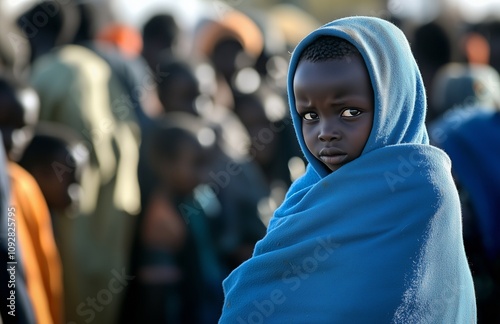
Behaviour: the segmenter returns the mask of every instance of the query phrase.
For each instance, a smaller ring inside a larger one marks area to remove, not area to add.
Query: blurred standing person
[[[498,149],[500,118],[500,76],[493,66],[489,65],[491,52],[489,42],[496,36],[484,34],[483,23],[470,28],[463,36],[463,55],[468,63],[450,63],[441,68],[436,75],[433,85],[433,95],[430,99],[440,117],[428,125],[431,143],[443,149],[451,158],[453,175],[459,192],[462,207],[465,249],[472,272],[476,295],[478,323],[498,323],[500,319],[498,308],[500,301],[500,241],[497,236],[500,231],[500,196],[500,178],[496,166],[500,158],[500,153]]]
[[[211,143],[202,140],[200,134],[212,132],[198,117],[185,113],[178,112],[168,114],[156,121],[146,148],[149,165],[154,172],[158,180],[148,204],[144,209],[143,218],[139,226],[134,257],[133,271],[137,278],[132,284],[128,296],[121,323],[215,323],[219,317],[222,304],[221,282],[225,274],[218,258],[206,215],[196,197],[195,190],[198,186],[207,180],[207,170],[211,148],[215,142],[213,136]]]
[[[492,111],[478,109],[463,118],[458,126],[448,129],[442,142],[441,146],[451,158],[453,165],[452,170],[460,192],[464,211],[464,238],[466,250],[472,271],[476,291],[478,311],[478,323],[498,323],[500,319],[500,313],[498,309],[500,302],[500,238],[498,234],[500,230],[500,172],[497,166],[500,160],[500,111]]]
[[[452,170],[459,193],[462,206],[465,248],[474,279],[478,314],[478,323],[497,323],[500,319],[500,314],[497,306],[500,302],[500,241],[497,236],[500,231],[500,175],[495,166],[500,160],[500,153],[498,149],[500,120],[500,77],[494,68],[486,65],[453,63],[440,70],[434,86],[434,106],[444,112],[441,117],[429,125],[429,132],[432,143],[446,151],[452,162]]]
[[[471,115],[475,114],[479,111],[492,111],[497,110],[500,105],[500,75],[491,66],[482,64],[456,63],[448,63],[437,71],[432,87],[432,97],[429,97],[429,101],[433,103],[435,119],[428,124],[430,143],[441,148],[450,131],[456,128]]]
[[[265,227],[259,217],[258,207],[259,201],[267,196],[269,192],[264,176],[249,152],[252,144],[244,126],[234,112],[225,107],[221,107],[212,102],[208,94],[200,91],[200,85],[190,65],[185,62],[168,60],[160,65],[160,71],[165,75],[158,87],[160,100],[166,113],[176,112],[180,111],[201,116],[215,131],[216,144],[210,164],[209,180],[209,189],[212,195],[205,195],[205,201],[208,205],[213,197],[219,207],[214,210],[210,218],[211,233],[216,239],[220,257],[224,262],[225,266],[231,269],[248,259],[251,255],[255,244],[265,233]]]
[[[15,289],[15,297],[16,303],[13,309],[9,303],[3,303],[0,307],[0,322],[5,322],[9,319],[15,316],[19,323],[31,323],[35,321],[35,314],[33,309],[26,282],[26,274],[24,270],[24,263],[19,257],[20,253],[19,247],[15,252],[9,249],[9,237],[9,232],[15,233],[15,227],[13,227],[12,222],[9,218],[14,216],[11,203],[10,181],[4,147],[0,147],[0,205],[1,209],[0,218],[0,260],[6,265],[14,259],[17,263],[14,272],[16,276]],[[3,301],[12,299],[11,290],[3,288],[0,292],[0,297]],[[10,279],[11,271],[2,271],[0,274],[0,281],[7,283]],[[3,138],[0,131],[0,138],[3,143]],[[14,230],[9,230],[10,227]]]
[[[89,152],[89,164],[82,172],[82,197],[78,214],[60,215],[70,241],[63,243],[67,247],[62,256],[65,262],[76,265],[66,288],[68,293],[66,308],[67,320],[81,319],[98,323],[113,323],[117,321],[118,312],[124,295],[123,291],[132,279],[127,273],[131,227],[134,221],[133,217],[140,209],[137,171],[139,133],[127,94],[107,63],[94,52],[82,46],[69,44],[86,28],[82,25],[68,26],[67,22],[80,22],[79,10],[72,1],[64,5],[51,1],[45,1],[36,5],[21,16],[18,21],[32,47],[33,59],[31,82],[40,95],[41,108],[40,119],[65,124],[81,134],[85,138],[84,142]],[[52,8],[51,15],[47,15],[47,23],[34,32],[28,28],[48,8]],[[100,293],[118,279],[119,286],[104,297]]]
[[[158,98],[157,89],[163,75],[156,66],[156,72],[150,69],[145,59],[140,55],[143,45],[140,33],[134,28],[118,23],[109,23],[96,32],[97,28],[93,19],[95,15],[95,9],[90,3],[80,3],[78,7],[84,28],[80,28],[80,31],[75,38],[75,43],[87,47],[104,59],[123,88],[121,95],[113,98],[112,106],[122,113],[135,115],[142,139],[147,137],[153,126],[152,118],[161,112],[161,104]],[[140,202],[141,206],[145,204],[145,198],[148,194],[149,184],[152,180],[152,172],[142,159],[138,161],[138,179],[140,190]],[[141,157],[142,155],[143,145],[139,145]]]
[[[38,103],[36,99],[36,95],[32,89],[15,85],[4,76],[0,80],[0,129],[2,134],[3,146],[8,157],[7,171],[10,179],[10,198],[9,211],[14,213],[15,227],[17,235],[15,236],[16,248],[24,269],[20,273],[24,271],[27,291],[34,314],[34,320],[38,323],[63,323],[63,295],[61,262],[54,239],[49,211],[43,195],[34,178],[25,170],[12,160],[30,138],[30,128],[36,123],[38,115]],[[21,278],[19,291],[22,291],[23,283]],[[27,305],[20,299],[23,309]]]
[[[420,26],[413,32],[413,39],[411,43],[412,47],[412,51],[419,65],[424,84],[428,92],[429,97],[433,96],[431,85],[438,70],[444,65],[450,62],[451,58],[451,46],[448,34],[446,32],[437,22],[431,22]],[[431,101],[427,109],[426,121],[429,122],[433,121],[437,116],[437,115]]]
[[[97,14],[95,6],[90,3],[79,3],[77,7],[79,12],[81,25],[73,41],[76,45],[80,45],[90,49],[109,64],[112,72],[123,88],[121,95],[113,99],[112,105],[125,105],[120,110],[130,110],[129,113],[135,116],[142,132],[150,128],[150,116],[159,113],[160,107],[156,94],[156,83],[159,76],[149,69],[146,61],[140,54],[143,47],[141,36],[138,30],[125,24],[117,23],[110,23],[98,29],[94,18]],[[130,109],[124,107],[130,103]]]

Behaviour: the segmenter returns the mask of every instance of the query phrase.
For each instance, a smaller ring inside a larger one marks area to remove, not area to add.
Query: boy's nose
[[[318,139],[322,142],[329,142],[334,140],[338,140],[342,137],[341,136],[339,129],[335,124],[333,121],[325,121],[321,126],[320,131],[318,135]]]

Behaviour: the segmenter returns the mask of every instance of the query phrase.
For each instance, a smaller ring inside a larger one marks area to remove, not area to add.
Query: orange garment
[[[113,23],[106,26],[98,32],[97,36],[97,40],[110,43],[115,45],[124,55],[130,58],[134,58],[139,56],[142,50],[143,45],[142,41],[142,37],[139,31],[133,27],[118,23]]]
[[[28,293],[38,323],[48,324],[53,323],[57,324],[63,322],[62,310],[63,296],[61,261],[55,243],[49,211],[41,191],[34,178],[26,171],[14,162],[8,162],[8,169],[11,185],[11,206],[15,208],[15,215],[17,235],[16,242],[20,257],[23,263]]]

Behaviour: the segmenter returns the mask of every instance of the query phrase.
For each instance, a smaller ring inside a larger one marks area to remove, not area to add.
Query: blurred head
[[[195,37],[196,49],[202,57],[210,59],[217,72],[224,76],[229,83],[237,70],[247,66],[253,66],[256,60],[262,52],[264,42],[262,32],[254,21],[244,13],[237,10],[229,10],[217,20],[206,20],[201,22],[197,29]]]
[[[19,84],[12,80],[0,75],[0,129],[2,133],[3,144],[10,159],[16,159],[17,154],[23,149],[31,137],[31,129],[38,120],[38,116],[39,106],[38,97],[34,90]]]
[[[436,69],[450,61],[451,57],[451,46],[449,38],[445,30],[437,23],[433,22],[420,26],[415,30],[412,49],[414,53],[415,58],[419,64],[423,64],[431,68]]]
[[[86,26],[81,26],[82,16],[82,12],[73,0],[67,1],[64,5],[56,1],[43,0],[39,2],[28,10],[20,15],[17,20],[17,24],[26,37],[30,44],[31,48],[31,63],[37,58],[51,50],[55,46],[70,43],[74,40],[77,33],[82,33]]]
[[[160,65],[159,70],[163,76],[159,81],[157,89],[158,93],[158,97],[161,103],[163,108],[166,113],[175,112],[184,112],[193,114],[197,114],[195,107],[195,101],[200,93],[197,79],[193,73],[190,66],[186,63],[179,61],[166,61]]]
[[[88,152],[77,135],[71,129],[67,128],[62,125],[53,123],[41,123],[36,128],[34,137],[24,151],[19,163],[23,167],[32,174],[38,183],[45,198],[49,209],[53,211],[64,211],[69,207],[76,204],[79,199],[81,170],[87,161]]]
[[[208,163],[207,158],[208,148],[215,143],[215,136],[212,130],[204,125],[199,118],[185,113],[170,113],[156,123],[156,127],[151,136],[148,147],[150,164],[164,186],[170,189],[173,194],[180,196],[185,196],[191,194],[196,187],[207,180],[207,169]],[[213,137],[212,141],[208,142],[207,137]]]
[[[235,38],[229,38],[229,37],[221,40],[216,43],[210,56],[210,59],[216,71],[220,72],[225,78],[227,81],[231,81],[232,78],[235,74],[238,68],[237,61],[239,57],[245,53],[242,44]]]
[[[235,102],[234,111],[245,127],[249,134],[252,142],[251,152],[253,152],[255,159],[262,167],[270,163],[277,152],[278,136],[277,132],[273,130],[271,122],[267,116],[265,110],[264,105],[260,97],[256,94],[243,94],[235,96]],[[265,146],[262,140],[264,138]]]
[[[179,28],[173,16],[169,14],[160,14],[152,17],[144,24],[142,31],[142,36],[143,46],[142,55],[145,59],[152,70],[155,71],[158,63],[165,57],[171,57],[178,39]]]
[[[83,43],[94,40],[96,36],[97,32],[97,23],[96,19],[98,12],[95,6],[87,1],[77,3],[75,13],[78,17],[79,23],[76,27],[76,31],[71,42],[77,44]]]
[[[471,44],[471,46],[476,45],[475,51],[479,51],[483,50],[489,61],[485,63],[487,63],[497,70],[496,71],[500,73],[500,21],[493,19],[494,20],[489,20],[480,23],[475,26],[473,26],[471,31],[478,36],[482,36],[482,38],[478,43],[477,40],[476,38],[476,44]],[[482,44],[479,42],[486,42],[486,44]],[[471,50],[475,50],[472,47]]]
[[[468,108],[472,107],[480,109],[500,110],[500,76],[494,68],[487,65],[451,63],[442,67],[437,73],[433,83],[433,96],[428,99],[432,103],[433,115],[437,117],[441,116],[448,110],[454,108]]]

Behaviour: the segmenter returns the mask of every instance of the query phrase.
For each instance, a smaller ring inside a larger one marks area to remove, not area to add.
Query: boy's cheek
[[[312,131],[313,130],[307,130],[303,128],[305,128],[303,125],[302,130],[302,135],[307,148],[311,151],[311,154],[314,150],[315,144],[316,144],[314,138],[315,137]]]

